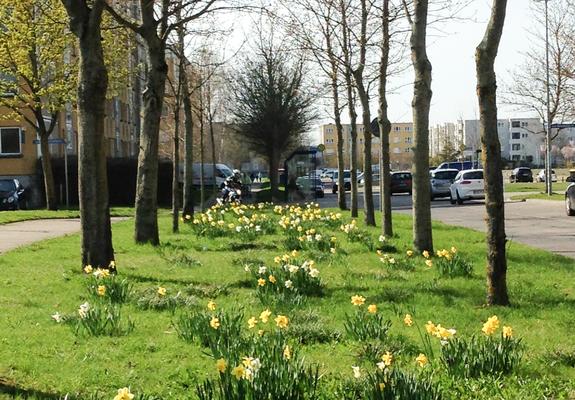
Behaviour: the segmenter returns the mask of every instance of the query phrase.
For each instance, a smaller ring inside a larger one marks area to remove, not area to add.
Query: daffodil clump
[[[489,317],[482,327],[481,334],[472,335],[469,339],[460,337],[447,341],[441,348],[441,361],[451,375],[467,377],[476,377],[484,375],[491,375],[510,374],[520,363],[523,353],[523,346],[520,339],[515,338],[512,326],[503,326],[500,331],[500,321],[496,315]]]
[[[345,331],[351,339],[359,341],[374,340],[376,339],[382,342],[387,341],[388,332],[391,326],[391,321],[385,317],[378,309],[377,304],[366,304],[366,298],[360,295],[355,295],[351,297],[351,304],[354,310],[350,313],[346,313],[344,323]]]
[[[239,235],[246,240],[254,240],[258,235],[275,233],[275,221],[265,213],[270,209],[271,204],[265,203],[260,203],[256,205],[249,205],[233,204],[223,205],[217,204],[207,210],[203,213],[196,215],[191,224],[192,230],[199,236],[203,236],[211,238],[226,236],[233,234]]]
[[[352,243],[360,243],[364,245],[369,251],[375,251],[378,247],[375,242],[371,236],[368,232],[361,229],[357,227],[357,222],[354,218],[349,224],[340,224],[340,231],[346,234],[347,239]]]
[[[437,257],[431,265],[428,262],[428,267],[435,266],[440,276],[447,277],[470,277],[473,273],[473,265],[461,255],[455,247],[451,247],[450,251],[446,249],[439,250],[435,253]],[[430,262],[430,259],[426,260]]]
[[[83,269],[88,278],[86,281],[88,292],[98,300],[103,300],[118,304],[125,303],[130,299],[133,289],[133,285],[126,278],[121,279],[114,273],[110,273],[111,268],[104,269],[100,268],[93,269],[89,264]],[[111,264],[111,267],[115,268],[115,264]]]
[[[385,253],[378,249],[376,253],[377,254],[381,262],[390,270],[414,271],[416,268],[416,258],[413,251],[409,250],[406,253],[405,257],[399,256],[393,256],[389,254]]]
[[[298,255],[298,251],[292,251],[291,253],[276,257],[274,266],[268,267],[263,265],[255,266],[246,265],[244,269],[252,276],[256,283],[256,294],[263,304],[267,304],[275,298],[285,300],[300,298],[303,296],[321,296],[323,291],[324,286],[320,277],[320,271],[313,260],[308,260],[301,262],[297,259]]]

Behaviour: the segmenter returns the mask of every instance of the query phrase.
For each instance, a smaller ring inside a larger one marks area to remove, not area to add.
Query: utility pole
[[[550,93],[549,60],[549,40],[548,17],[548,0],[544,0],[545,4],[545,33],[546,55],[546,111],[547,115],[546,136],[546,147],[545,172],[546,192],[548,196],[552,196],[551,151],[551,127],[552,125],[550,107]]]

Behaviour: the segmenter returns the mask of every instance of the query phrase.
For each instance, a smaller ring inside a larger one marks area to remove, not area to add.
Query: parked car
[[[450,187],[450,200],[451,204],[463,204],[464,200],[481,199],[485,199],[484,186],[484,177],[482,169],[472,169],[470,170],[463,170],[458,173]]]
[[[405,193],[412,194],[412,176],[411,172],[407,171],[399,171],[391,173],[391,194],[400,193]]]
[[[546,176],[545,169],[541,169],[538,174],[537,177],[537,181],[540,182],[545,182],[546,180]],[[557,182],[557,178],[554,170],[551,170],[551,178],[552,182]]]
[[[440,197],[446,197],[450,196],[450,187],[455,177],[458,175],[459,171],[456,169],[442,169],[440,170],[430,171],[431,200]]]
[[[444,162],[439,165],[436,169],[456,169],[461,171],[464,170],[476,169],[480,168],[479,163],[478,161],[470,162],[472,161],[452,161],[450,162]]]
[[[317,198],[318,197],[323,198],[325,194],[324,187],[322,181],[318,178],[313,178],[309,176],[303,176],[305,177],[300,177],[296,179],[296,186],[297,190],[304,192],[312,193],[313,192]]]
[[[25,208],[25,190],[24,188],[17,179],[0,179],[0,210],[16,210],[21,208]]]
[[[565,194],[565,202],[566,214],[569,216],[575,216],[575,183],[571,183],[567,188]]]
[[[347,170],[344,170],[344,190],[347,191],[351,190],[351,171]],[[339,171],[334,171],[333,175],[332,176],[332,193],[337,193],[338,189],[338,185]]]
[[[533,182],[533,176],[532,171],[530,168],[524,167],[518,167],[520,168],[515,168],[512,172],[510,176],[510,181],[511,183],[520,182]]]

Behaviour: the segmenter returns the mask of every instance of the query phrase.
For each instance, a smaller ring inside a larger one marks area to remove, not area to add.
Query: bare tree
[[[496,95],[497,89],[494,65],[503,29],[505,19],[507,0],[494,0],[492,6],[491,17],[483,39],[476,50],[477,91],[480,111],[480,128],[482,147],[482,153],[485,175],[487,223],[487,302],[491,305],[509,305],[506,282],[507,263],[506,258],[506,244],[503,187],[502,168],[500,145],[497,132],[497,110]]]
[[[108,75],[104,59],[101,26],[105,0],[61,0],[68,13],[70,28],[79,41],[80,61],[78,96],[79,178],[79,193],[82,236],[82,265],[115,269],[109,207],[106,161],[106,142],[104,136],[105,104],[108,85]]]
[[[414,154],[413,175],[413,238],[414,248],[421,252],[425,250],[433,253],[429,175],[429,113],[432,94],[431,87],[431,64],[427,56],[426,45],[428,10],[428,0],[413,0],[413,18],[405,0],[403,0],[408,20],[412,29],[410,42],[412,62],[415,74],[414,87],[414,95],[412,103],[414,127],[414,145],[413,150]]]

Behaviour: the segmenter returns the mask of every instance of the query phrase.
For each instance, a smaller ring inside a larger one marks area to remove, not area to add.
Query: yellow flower
[[[259,318],[263,323],[267,323],[269,318],[272,314],[270,310],[268,308],[261,313]]]
[[[274,284],[276,283],[276,279],[273,275],[269,275],[268,279],[270,282],[270,283]]]
[[[426,266],[431,268],[433,265],[433,264],[432,260],[428,259],[425,262]]]
[[[385,353],[381,358],[385,365],[386,366],[391,366],[391,365],[393,361],[393,356],[389,351]]]
[[[456,247],[454,247],[452,246],[450,250],[451,250],[451,253],[456,254],[457,252],[457,251]]]
[[[97,289],[97,292],[99,296],[104,296],[106,293],[106,286],[104,285],[99,285]]]
[[[413,322],[412,320],[412,316],[410,314],[406,314],[403,321],[404,321],[405,325],[410,326],[412,326]]]
[[[487,322],[484,323],[482,330],[482,332],[486,334],[487,335],[491,335],[497,330],[499,326],[499,322],[498,317],[494,315],[494,316],[488,318]]]
[[[279,256],[275,256],[277,257],[274,257],[274,263],[279,264],[281,262],[281,258]]]
[[[233,367],[232,374],[237,378],[235,379],[239,380],[246,376],[245,375],[246,371],[244,366],[240,364],[234,368]]]
[[[290,360],[292,355],[291,350],[289,346],[290,345],[286,345],[284,349],[283,354],[284,359],[289,360]]]
[[[279,315],[274,319],[275,321],[277,326],[282,329],[287,327],[289,322],[289,320],[286,316],[280,315]]]
[[[513,332],[511,327],[509,326],[504,326],[503,329],[503,337],[506,338],[512,338],[513,336]]]
[[[257,318],[253,317],[251,317],[248,321],[248,323],[249,329],[253,329],[256,326],[258,322]]]
[[[355,306],[360,306],[364,304],[366,299],[362,296],[360,295],[356,295],[351,297],[351,303]]]
[[[381,382],[380,381],[379,386],[380,391],[383,391],[385,387],[385,383]]]
[[[101,276],[105,278],[105,277],[109,277],[110,275],[110,273],[109,269],[101,269]]]
[[[351,369],[352,367],[353,374],[356,379],[362,378],[361,377],[360,366],[352,366]]]
[[[207,306],[208,310],[213,311],[217,310],[216,309],[216,303],[213,301],[209,301],[207,304]]]
[[[108,269],[112,269],[115,270],[116,266],[115,261],[113,260],[111,260],[109,264],[109,265]]]
[[[217,330],[220,326],[220,323],[218,318],[216,317],[212,317],[212,319],[210,321],[210,325],[212,328]]]
[[[134,394],[131,393],[129,388],[125,387],[124,388],[118,389],[117,395],[114,398],[114,400],[131,400],[134,398]]]
[[[441,324],[438,324],[434,333],[434,335],[442,340],[445,340],[451,338],[454,334],[455,336],[456,330],[454,329],[447,329],[441,326]]]
[[[427,333],[431,335],[435,334],[435,333],[437,329],[436,325],[431,321],[428,321],[426,325],[425,326]]]
[[[83,270],[84,270],[85,273],[89,274],[93,272],[93,269],[91,265],[86,265]]]
[[[369,313],[375,314],[377,311],[377,305],[373,304],[369,305],[367,309]]]
[[[258,330],[258,334],[259,336],[263,336],[265,332],[263,329],[259,329],[261,330]]]
[[[420,367],[424,367],[428,362],[428,358],[422,353],[420,353],[416,358],[415,360]]]
[[[429,252],[426,250],[425,249],[422,253],[423,257],[425,258],[429,258],[430,256]]]
[[[265,286],[266,282],[266,280],[262,278],[259,278],[257,282],[258,282],[258,286],[263,286],[261,287]]]
[[[413,255],[413,251],[411,250],[407,250],[406,254],[408,257],[412,257]]]
[[[224,373],[227,367],[227,365],[226,361],[222,358],[221,358],[216,361],[216,367],[217,369],[220,373]]]
[[[166,288],[162,287],[159,287],[157,291],[158,295],[163,296],[165,296],[167,291]]]

